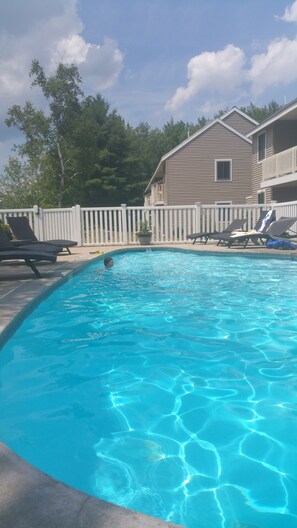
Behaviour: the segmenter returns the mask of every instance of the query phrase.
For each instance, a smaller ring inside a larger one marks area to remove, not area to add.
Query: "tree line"
[[[147,122],[140,123],[137,127],[133,127],[124,120],[115,109],[111,109],[109,104],[99,93],[94,96],[86,96],[82,89],[82,80],[76,66],[59,64],[54,75],[47,77],[38,60],[33,60],[30,72],[32,86],[40,90],[48,105],[48,110],[44,111],[37,108],[28,100],[23,107],[16,105],[9,108],[6,120],[7,127],[16,127],[23,135],[23,142],[13,147],[14,153],[4,168],[1,178],[0,208],[31,207],[35,204],[45,207],[66,207],[78,204],[85,206],[117,206],[122,203],[130,205],[143,205],[143,193],[162,156],[213,119],[198,117],[195,123],[170,120],[161,128],[151,128]],[[272,100],[267,106],[257,107],[252,103],[240,109],[258,122],[262,121],[282,107]],[[224,109],[213,117],[218,118],[229,109]]]

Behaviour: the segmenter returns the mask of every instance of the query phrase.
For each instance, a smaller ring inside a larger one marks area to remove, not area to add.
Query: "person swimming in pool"
[[[105,257],[104,262],[103,260],[105,269],[108,269],[113,268],[114,262],[112,258],[110,257]]]
[[[110,257],[105,257],[104,260],[104,269],[106,270],[110,269],[114,266],[114,262],[112,258]]]
[[[114,266],[114,262],[112,258],[110,257],[105,257],[103,263],[104,263],[104,267],[97,270],[96,271],[100,273],[106,271],[110,269]]]

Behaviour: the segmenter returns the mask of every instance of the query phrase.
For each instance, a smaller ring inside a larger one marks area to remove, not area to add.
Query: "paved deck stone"
[[[0,441],[0,524],[1,528],[178,528],[178,525],[166,522],[107,502],[87,495],[67,486],[38,470],[19,457]]]

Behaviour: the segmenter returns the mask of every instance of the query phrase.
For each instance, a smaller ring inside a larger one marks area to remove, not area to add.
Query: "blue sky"
[[[247,105],[251,102],[260,106],[268,103],[273,99],[281,104],[297,97],[297,1],[276,0],[10,0],[1,0],[0,8],[0,165],[7,159],[13,142],[17,140],[16,132],[7,128],[4,123],[8,108],[14,104],[23,105],[27,99],[42,107],[43,101],[37,89],[31,90],[28,74],[32,59],[37,58],[48,74],[53,73],[58,62],[75,63],[79,67],[84,83],[83,89],[87,95],[100,92],[130,125],[137,126],[142,120],[154,127],[161,127],[170,119],[194,122],[203,115],[210,117],[218,110]]]

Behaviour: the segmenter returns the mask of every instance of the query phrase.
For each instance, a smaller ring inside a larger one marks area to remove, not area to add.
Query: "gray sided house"
[[[213,121],[198,131],[162,157],[145,191],[145,206],[162,205],[186,205],[198,202],[205,204],[232,204],[245,203],[252,191],[251,163],[252,155],[252,140],[246,136],[258,123],[242,112],[234,107],[220,118]]]
[[[247,135],[253,141],[252,168],[252,201],[255,203],[266,203],[270,201],[285,202],[297,200],[297,99],[296,99],[264,121]]]

